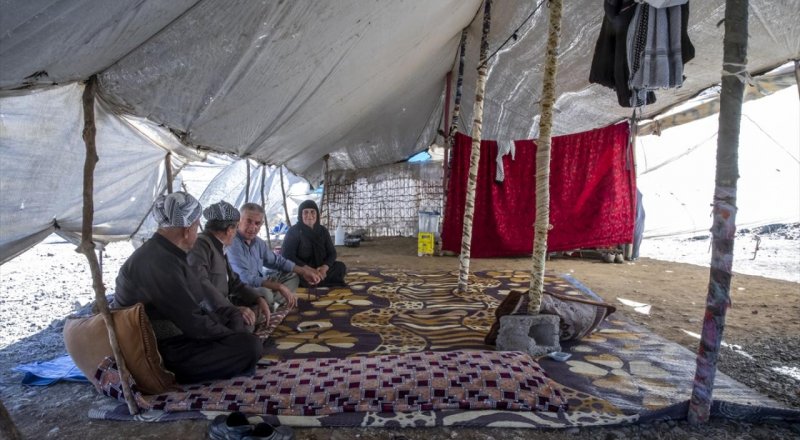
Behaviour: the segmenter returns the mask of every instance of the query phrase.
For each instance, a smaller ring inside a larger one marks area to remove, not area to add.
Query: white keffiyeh
[[[198,220],[201,214],[202,207],[198,201],[191,195],[183,192],[176,192],[165,196],[162,195],[157,198],[154,204],[152,215],[160,227],[164,228],[177,227],[188,227]]]

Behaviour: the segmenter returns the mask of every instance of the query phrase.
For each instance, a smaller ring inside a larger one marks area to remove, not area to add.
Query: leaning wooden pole
[[[96,132],[94,108],[97,80],[96,75],[92,75],[86,85],[82,97],[84,117],[83,139],[86,147],[86,154],[84,168],[83,190],[82,241],[76,250],[84,254],[88,260],[93,281],[93,287],[95,291],[96,306],[104,320],[108,333],[110,343],[121,377],[128,377],[128,371],[118,343],[112,315],[111,315],[105,295],[105,289],[102,279],[102,274],[95,251],[92,228],[93,222],[93,177],[96,164],[99,160],[97,155],[95,142]],[[131,415],[138,414],[139,410],[127,380],[123,380],[122,384],[125,400]]]
[[[287,224],[290,228],[292,224],[290,218],[286,198],[286,194],[283,180],[283,166],[280,166],[280,183],[282,195],[283,205],[285,213]]]
[[[245,196],[245,203],[249,203],[251,172],[250,167],[250,163],[249,159],[245,159],[246,165],[246,175]]]
[[[165,155],[165,162],[166,184],[167,194],[173,193],[173,182],[174,178],[172,165],[171,163],[172,155],[171,151]]]
[[[268,220],[268,216],[266,210],[265,185],[266,175],[266,171],[267,165],[262,163],[261,168],[261,175],[260,196],[262,209],[265,211],[264,220],[265,228],[267,232],[267,241],[270,249],[272,249],[270,234],[270,229]]]
[[[448,174],[450,145],[449,134],[449,127],[450,103],[452,92],[452,71],[448,71],[445,78],[445,94],[443,118],[441,123],[442,127],[441,128],[444,139],[443,150],[443,173],[442,177],[443,201],[446,199]],[[444,202],[442,206],[446,206],[446,202]]]
[[[452,154],[451,152],[455,142],[455,137],[458,125],[458,121],[460,117],[463,83],[464,70],[466,50],[467,28],[463,28],[461,35],[459,50],[459,61],[453,111],[451,121],[446,134],[445,144],[444,183],[443,187],[444,199],[446,207],[447,187],[449,180],[450,170],[449,159]]]
[[[473,220],[475,204],[475,195],[480,155],[480,146],[482,130],[483,103],[488,66],[487,67],[488,37],[491,21],[490,15],[492,0],[485,0],[484,9],[484,15],[476,89],[476,95],[473,110],[472,143],[470,163],[463,224],[461,253],[459,258],[460,264],[458,287],[459,292],[466,292],[468,288],[468,283]]]
[[[794,70],[797,88],[798,88],[798,93],[800,97],[800,60],[794,60]]]
[[[687,418],[691,424],[703,423],[709,420],[716,366],[724,329],[726,312],[730,304],[730,287],[736,226],[735,221],[737,210],[736,204],[738,172],[738,151],[742,104],[747,69],[748,13],[748,0],[727,0],[725,12],[725,32],[723,42],[723,62],[716,164],[715,187],[712,214],[712,253],[705,313],[700,343],[696,360],[696,370]]]
[[[458,121],[460,117],[463,83],[463,79],[465,67],[466,44],[467,36],[467,28],[463,28],[461,35],[460,44],[459,63],[455,94],[453,112],[449,129],[447,136],[449,149],[453,147],[458,125]]]
[[[324,164],[323,187],[322,191],[323,191],[320,209],[320,223],[322,220],[323,212],[326,216],[326,226],[330,231],[331,227],[331,218],[328,213],[329,205],[329,197],[330,199],[329,190],[329,156],[327,153],[324,157]]]
[[[549,0],[549,29],[543,82],[539,128],[539,136],[536,143],[536,182],[534,238],[532,260],[532,273],[530,285],[528,312],[536,315],[540,310],[543,290],[548,231],[551,227],[549,222],[550,189],[551,133],[556,84],[558,46],[561,27],[562,7],[562,0]]]

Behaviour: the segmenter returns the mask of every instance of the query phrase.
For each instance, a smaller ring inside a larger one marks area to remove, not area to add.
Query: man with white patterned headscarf
[[[151,322],[166,369],[174,372],[179,383],[190,383],[231,377],[252,372],[262,353],[262,344],[259,338],[248,332],[238,309],[232,306],[214,304],[204,292],[204,288],[195,270],[187,263],[187,253],[196,241],[202,207],[195,198],[185,192],[176,192],[156,199],[152,214],[158,225],[157,232],[128,258],[120,270],[116,281],[115,304],[126,306],[142,303]]]

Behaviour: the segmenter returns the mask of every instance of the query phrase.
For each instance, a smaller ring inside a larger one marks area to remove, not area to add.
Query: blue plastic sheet
[[[31,363],[18,365],[11,370],[25,374],[21,382],[26,385],[47,386],[59,381],[80,382],[88,382],[88,380],[84,375],[77,367],[70,356],[66,354],[48,361],[39,361]]]

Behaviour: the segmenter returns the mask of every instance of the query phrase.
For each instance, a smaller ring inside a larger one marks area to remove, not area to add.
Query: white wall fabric
[[[179,176],[184,185],[175,185],[176,190],[181,187],[197,198],[203,207],[224,200],[239,208],[247,201],[261,205],[262,166],[250,161],[250,186],[249,199],[245,198],[247,174],[246,161],[218,155],[209,155],[205,162],[186,165]],[[271,229],[281,222],[286,222],[286,218],[280,181],[280,172],[278,167],[266,166],[264,184],[265,208],[267,224],[261,233],[266,236],[267,228]],[[320,194],[313,192],[306,180],[284,169],[283,177],[288,209],[292,224],[296,223],[297,206],[308,198],[319,202]],[[137,245],[143,242],[155,232],[157,225],[151,216],[147,216],[134,238]]]
[[[7,93],[0,98],[0,212],[0,263],[12,258],[55,231],[57,225],[65,235],[78,234],[82,226],[82,197],[85,145],[82,138],[83,122],[82,96],[83,86],[74,83],[68,86],[37,89],[31,93]],[[97,132],[96,141],[99,159],[94,174],[94,237],[97,242],[128,238],[138,227],[156,197],[165,187],[164,158],[167,151],[153,143],[153,135],[145,136],[128,121],[110,113],[102,101],[97,101],[95,108]],[[178,143],[173,143],[182,153],[186,149]],[[149,125],[149,130],[157,133],[159,128]],[[178,155],[176,161],[186,161]]]
[[[718,114],[684,125],[666,130],[660,137],[653,135],[639,138],[637,148],[638,187],[643,194],[643,205],[646,211],[645,237],[707,233],[711,226],[711,206],[714,188],[717,142]],[[800,116],[797,87],[793,86],[761,99],[748,102],[743,106],[738,155],[740,177],[737,184],[737,213],[736,224],[739,229],[768,224],[800,222],[800,131],[798,127]]]

